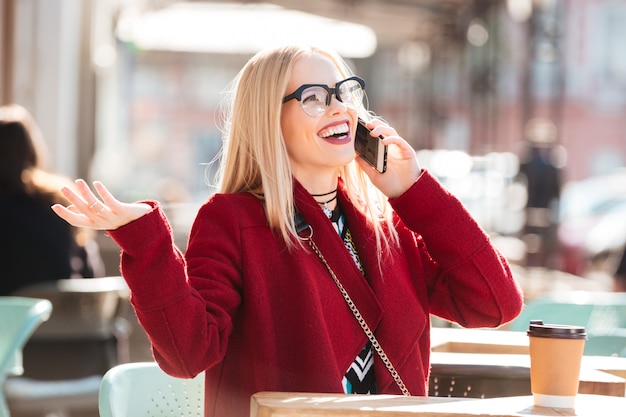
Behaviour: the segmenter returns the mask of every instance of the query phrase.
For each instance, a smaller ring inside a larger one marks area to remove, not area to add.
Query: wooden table
[[[488,378],[497,378],[496,373],[500,371],[512,386],[514,381],[518,386],[528,386],[527,392],[522,392],[518,395],[530,394],[529,376],[530,359],[528,353],[528,338],[525,332],[516,332],[497,330],[485,330],[442,328],[433,328],[431,338],[432,353],[431,360],[433,374],[451,375],[455,372],[471,374],[475,380],[476,376]],[[580,379],[579,393],[618,396],[624,397],[626,393],[626,358],[585,356],[582,360]]]
[[[483,377],[493,379],[496,383],[499,379],[502,384],[517,385],[518,394],[530,394],[530,359],[528,355],[486,354],[444,353],[434,351],[431,357],[431,366],[433,375],[452,375],[456,373],[460,377],[471,375],[473,380]],[[621,377],[596,369],[587,365],[587,361],[583,360],[580,374],[579,393],[618,396],[622,397],[626,396],[626,380]],[[520,385],[525,385],[525,390],[520,390]],[[462,389],[457,382],[457,390]]]
[[[529,354],[529,344],[528,337],[525,332],[520,332],[500,330],[467,329],[455,328],[439,328],[435,327],[431,329],[431,348],[433,352],[483,353],[486,354]]]
[[[446,328],[432,328],[431,335],[431,348],[433,352],[492,354],[516,354],[529,355],[528,338],[525,332],[499,330]],[[582,360],[582,367],[602,371],[626,379],[626,358],[620,357],[592,356],[584,356]]]
[[[251,396],[251,417],[314,417],[318,416],[333,417],[408,417],[412,416],[425,417],[487,417],[492,416],[505,417],[550,416],[605,417],[623,417],[626,413],[626,398],[581,394],[577,396],[575,409],[558,409],[533,406],[533,396],[481,399],[438,398],[428,397],[408,397],[385,395],[358,395],[262,392]]]

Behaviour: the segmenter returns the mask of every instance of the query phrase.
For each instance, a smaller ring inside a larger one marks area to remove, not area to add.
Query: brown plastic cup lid
[[[571,325],[549,324],[545,324],[540,320],[531,320],[527,334],[528,336],[535,337],[553,338],[566,339],[585,340],[588,338],[584,327]]]

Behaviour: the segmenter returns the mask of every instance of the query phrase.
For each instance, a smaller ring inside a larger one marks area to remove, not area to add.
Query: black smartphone
[[[370,135],[370,130],[365,126],[365,122],[360,119],[358,121],[355,140],[355,148],[356,152],[378,171],[383,174],[386,170],[387,164],[387,146],[382,144],[380,140],[383,137],[374,137]]]

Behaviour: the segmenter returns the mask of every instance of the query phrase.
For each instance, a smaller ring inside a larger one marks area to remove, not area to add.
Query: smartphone
[[[356,152],[378,171],[381,173],[385,173],[387,166],[387,146],[381,143],[382,136],[374,137],[370,135],[370,130],[365,126],[365,122],[360,119],[358,121],[355,140],[355,148]]]

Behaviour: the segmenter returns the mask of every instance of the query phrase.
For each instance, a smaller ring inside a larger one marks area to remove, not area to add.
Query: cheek
[[[310,153],[310,145],[307,141],[307,139],[301,127],[293,129],[283,129],[283,138],[285,145],[287,153],[290,159],[298,161],[302,159],[308,153]]]
[[[299,123],[298,118],[297,110],[294,105],[295,100],[283,105],[283,109],[281,113],[280,119],[281,129],[284,137],[286,138],[294,134]]]
[[[302,149],[306,149],[308,146],[303,146],[309,136],[314,135],[315,129],[315,124],[309,117],[290,110],[295,110],[293,109],[286,109],[281,116],[281,130],[286,147],[290,155],[293,155]]]

